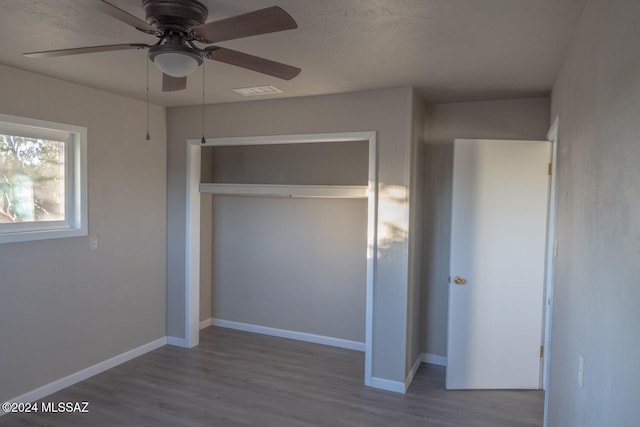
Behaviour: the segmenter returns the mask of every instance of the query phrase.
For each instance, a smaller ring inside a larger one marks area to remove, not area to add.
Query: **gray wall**
[[[89,234],[99,237],[100,250],[89,252],[89,237],[66,238],[32,242],[0,244],[0,397],[4,401],[119,354],[165,336],[165,309],[166,287],[165,263],[166,197],[166,132],[165,109],[154,106],[150,108],[152,142],[145,142],[146,107],[143,103],[0,65],[0,112],[8,114],[88,127],[88,152]]]
[[[409,186],[408,180],[411,116],[411,89],[403,88],[358,93],[206,106],[206,136],[211,137],[246,136],[364,131],[377,131],[379,155],[380,203],[379,220],[379,247],[376,271],[376,286],[374,290],[373,357],[373,376],[396,381],[404,381],[406,344],[408,259],[407,253]],[[199,107],[169,108],[168,120],[168,335],[182,337],[184,333],[184,299],[185,187],[186,140],[201,137],[201,111]]]
[[[529,139],[536,140],[545,139],[549,126],[549,98],[533,98],[532,99],[504,100],[430,105],[428,109],[428,135],[425,150],[425,197],[423,205],[424,225],[422,306],[423,304],[423,352],[446,357],[447,337],[449,255],[450,247],[451,193],[452,176],[453,142],[459,138],[517,139]]]
[[[361,342],[365,341],[366,254],[367,242],[367,200],[266,198],[262,197],[229,197],[213,196],[212,214],[201,222],[211,222],[210,235],[202,234],[201,241],[211,241],[213,254],[201,262],[209,264],[213,275],[210,281],[201,280],[201,298],[208,298],[214,309],[209,309],[215,319],[228,320]],[[249,146],[206,147],[203,154],[210,160],[204,165],[203,175],[212,177],[208,182],[278,184],[365,185],[368,179],[368,142],[337,142],[332,143]]]
[[[214,196],[213,209],[213,318],[234,321],[361,342],[365,341],[366,252],[367,245],[367,201],[363,199],[342,200],[328,199],[300,199],[257,197],[228,197]]]
[[[556,266],[551,352],[551,376],[549,386],[549,426],[640,426],[640,393],[638,388],[640,351],[638,336],[640,290],[639,273],[640,227],[640,167],[640,28],[640,3],[636,0],[591,0],[587,4],[552,92],[552,117],[559,116],[558,256]],[[584,356],[584,387],[580,388],[577,378],[579,353]]]
[[[211,160],[206,167],[213,182],[221,183],[323,185],[368,185],[369,150],[368,141],[345,142],[286,144],[272,144],[257,146],[239,146],[207,147],[203,150],[210,152]]]
[[[421,297],[422,277],[423,221],[424,177],[424,146],[426,142],[426,132],[427,126],[426,113],[427,103],[414,91],[412,101],[412,119],[410,160],[411,164],[410,177],[411,187],[410,208],[409,265],[407,325],[407,341],[406,370],[410,370],[421,355],[421,341],[423,333],[422,326],[422,304]]]

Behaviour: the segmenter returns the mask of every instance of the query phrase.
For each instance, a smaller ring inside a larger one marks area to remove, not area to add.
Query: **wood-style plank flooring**
[[[44,398],[45,402],[89,401],[89,413],[27,414],[10,414],[0,417],[0,426],[274,426],[484,426],[542,426],[544,394],[540,391],[445,391],[444,386],[445,368],[423,363],[406,395],[369,388],[363,385],[364,354],[359,352],[220,328],[211,327],[201,331],[200,345],[192,350],[165,346]]]

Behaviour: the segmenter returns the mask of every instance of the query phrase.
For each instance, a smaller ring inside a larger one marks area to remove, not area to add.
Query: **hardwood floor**
[[[43,402],[89,401],[88,413],[10,414],[0,417],[0,426],[309,426],[313,425],[332,426],[541,426],[543,414],[543,391],[445,391],[444,386],[445,368],[424,364],[420,367],[410,388],[405,395],[368,388],[363,385],[364,353],[220,328],[211,327],[201,331],[201,345],[191,350],[166,346],[46,397]]]

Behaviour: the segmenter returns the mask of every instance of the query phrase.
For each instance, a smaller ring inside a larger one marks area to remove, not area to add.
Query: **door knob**
[[[458,285],[462,285],[466,284],[466,280],[464,277],[460,276],[455,276],[454,279],[454,283]]]

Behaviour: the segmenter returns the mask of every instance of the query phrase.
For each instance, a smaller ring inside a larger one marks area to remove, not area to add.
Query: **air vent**
[[[237,88],[232,90],[235,92],[247,96],[267,95],[272,94],[283,93],[283,91],[273,86],[263,86],[259,87]]]

